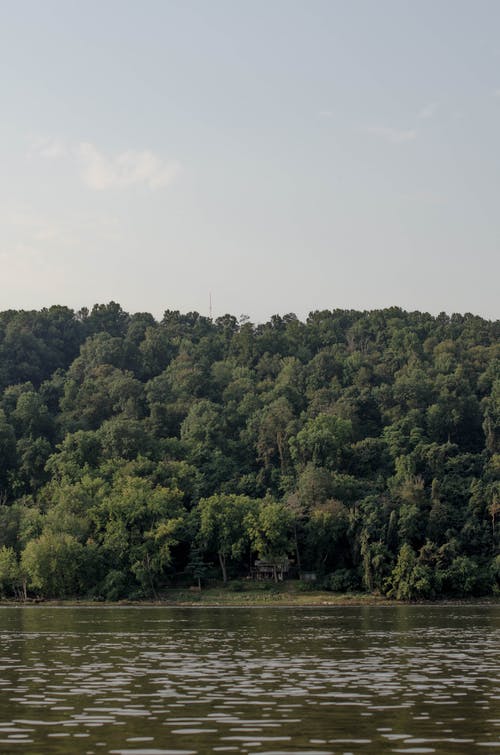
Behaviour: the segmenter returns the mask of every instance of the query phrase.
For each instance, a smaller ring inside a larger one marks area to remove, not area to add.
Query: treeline
[[[167,312],[159,323],[148,313],[128,314],[113,302],[77,312],[59,306],[37,311],[0,312],[0,594],[7,598],[85,596],[97,599],[155,597],[170,586],[218,578],[243,579],[256,558],[277,563],[288,556],[297,575],[312,570],[326,589],[378,591],[400,599],[485,595],[500,592],[500,324],[471,315],[432,315],[393,308],[368,312],[339,310],[312,312],[304,323],[292,314],[259,325],[227,315],[213,321],[197,313]]]

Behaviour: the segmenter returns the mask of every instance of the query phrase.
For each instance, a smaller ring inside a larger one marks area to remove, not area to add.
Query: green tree
[[[290,446],[293,459],[298,463],[304,465],[311,462],[317,466],[322,466],[332,469],[338,469],[342,459],[342,455],[352,438],[352,427],[350,421],[342,419],[333,415],[320,414],[313,419],[308,420],[306,424],[290,442]]]
[[[432,572],[429,567],[418,562],[415,552],[408,543],[404,543],[400,551],[396,565],[388,582],[388,597],[394,597],[399,600],[409,601],[419,598],[432,597]]]
[[[252,500],[248,496],[229,494],[217,494],[200,500],[197,509],[199,520],[199,540],[201,549],[205,552],[216,552],[222,573],[223,582],[227,584],[228,576],[227,569],[229,559],[240,559],[248,546],[248,534],[246,526],[246,520],[249,514],[255,506]]]
[[[22,570],[26,573],[28,580],[28,588],[37,591],[48,597],[61,598],[72,596],[79,593],[85,582],[85,557],[84,546],[69,534],[44,532],[39,538],[28,542],[22,554],[21,561]]]
[[[190,556],[189,561],[186,567],[186,571],[193,576],[197,583],[198,590],[201,590],[202,583],[207,571],[207,566],[204,561],[200,550],[193,546],[190,551]]]
[[[246,520],[246,525],[250,540],[252,549],[257,551],[259,558],[275,563],[274,575],[277,582],[277,563],[287,558],[289,553],[293,548],[292,534],[293,528],[293,518],[292,513],[286,505],[270,500],[263,500],[258,507],[248,513]]]
[[[324,572],[329,564],[331,567],[346,536],[349,524],[348,509],[339,501],[331,500],[317,506],[311,510],[309,519],[306,525],[306,537],[311,559],[317,568]]]
[[[182,494],[179,490],[155,486],[150,480],[125,474],[118,471],[109,491],[89,512],[95,528],[95,535],[105,554],[106,560],[115,569],[133,576],[143,592],[155,596],[159,585],[165,576],[165,569],[170,565],[173,549],[177,543],[183,525],[184,513],[182,502]]]
[[[274,459],[278,458],[281,472],[285,471],[288,461],[288,442],[291,432],[291,424],[294,417],[289,401],[284,397],[280,397],[264,408],[258,418],[258,435],[256,447],[259,457],[266,466],[271,466]]]
[[[22,577],[22,573],[15,550],[12,547],[0,546],[0,596],[7,597],[13,596],[17,598],[26,599],[26,584]]]

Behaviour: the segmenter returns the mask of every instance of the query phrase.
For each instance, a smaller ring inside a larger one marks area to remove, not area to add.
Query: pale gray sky
[[[229,312],[259,321],[276,312],[296,312],[301,318],[315,308],[376,308],[393,305],[436,312],[470,311],[492,318],[499,317],[500,240],[500,3],[495,0],[348,0],[98,0],[19,0],[0,3],[0,240],[1,308],[37,308],[59,302],[76,308],[115,298],[129,311],[148,310],[159,316],[165,308],[207,312],[210,290],[215,316]]]

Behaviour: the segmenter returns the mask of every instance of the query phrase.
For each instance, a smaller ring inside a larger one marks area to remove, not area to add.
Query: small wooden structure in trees
[[[288,576],[290,565],[288,558],[284,557],[285,558],[273,561],[260,560],[256,560],[250,571],[251,578],[257,581],[268,581],[272,580],[276,582],[282,581]]]

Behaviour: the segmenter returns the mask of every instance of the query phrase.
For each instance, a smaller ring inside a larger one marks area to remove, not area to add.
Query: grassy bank
[[[62,600],[30,599],[27,604],[91,606],[102,605],[155,605],[180,606],[336,606],[402,605],[400,601],[391,600],[378,594],[358,593],[335,593],[322,590],[304,589],[304,583],[292,580],[283,583],[273,584],[246,582],[233,582],[224,587],[222,583],[199,590],[192,588],[170,588],[161,593],[157,599],[134,600],[128,599],[112,602],[108,602],[85,599],[68,599]],[[500,604],[500,597],[491,596],[480,598],[437,600],[436,604],[446,602],[457,604],[468,603]],[[0,605],[14,605],[16,601],[0,601]],[[432,603],[432,601],[418,601],[424,603]]]
[[[372,605],[392,602],[380,596],[363,593],[353,593],[343,594],[317,590],[306,590],[298,589],[299,583],[287,582],[263,589],[259,586],[254,585],[246,586],[241,590],[238,585],[236,589],[230,585],[226,587],[221,586],[204,589],[200,592],[186,589],[171,589],[163,596],[162,602],[175,605],[225,605],[232,606],[289,605],[293,606],[322,605]]]
[[[183,589],[173,589],[168,591],[159,602],[170,605],[242,606],[262,606],[271,605],[294,606],[341,606],[402,605],[401,601],[392,600],[382,595],[361,592],[355,593],[337,593],[321,590],[307,590],[301,589],[301,583],[297,581],[291,581],[269,587],[265,589],[255,584],[245,585],[242,590],[220,586],[207,588],[200,592]],[[500,598],[492,596],[488,597],[464,599],[436,600],[436,604],[445,602],[456,603],[477,603],[500,604]],[[428,604],[434,601],[420,601]]]

